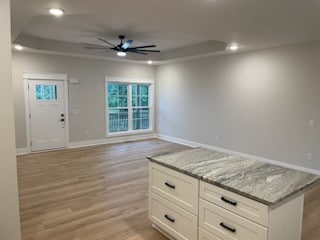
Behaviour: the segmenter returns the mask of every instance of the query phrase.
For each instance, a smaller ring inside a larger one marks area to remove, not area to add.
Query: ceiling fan
[[[125,36],[121,35],[119,36],[120,42],[118,45],[116,45],[100,37],[97,39],[99,40],[109,45],[110,46],[92,44],[88,43],[83,43],[84,48],[88,49],[103,50],[105,51],[110,49],[116,51],[118,56],[123,57],[127,55],[127,53],[131,53],[145,55],[152,52],[156,53],[161,51],[157,50],[151,50],[146,48],[154,48],[157,46],[155,45],[145,45],[141,46],[131,47],[130,46],[133,42],[133,40],[129,39],[125,41]]]

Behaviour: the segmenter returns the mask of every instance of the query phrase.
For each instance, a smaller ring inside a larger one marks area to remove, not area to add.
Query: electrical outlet
[[[308,161],[312,161],[313,154],[312,153],[308,153],[307,155],[307,159]]]
[[[86,130],[85,133],[86,136],[89,136],[90,134],[90,130]]]

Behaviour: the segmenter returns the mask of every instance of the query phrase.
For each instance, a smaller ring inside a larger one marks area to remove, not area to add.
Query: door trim
[[[30,114],[29,98],[28,83],[31,80],[41,80],[48,81],[52,80],[59,81],[63,81],[64,83],[64,98],[65,96],[64,102],[65,114],[66,118],[65,127],[66,148],[70,147],[69,146],[69,109],[68,105],[69,107],[68,101],[69,103],[68,81],[69,79],[68,74],[50,74],[44,73],[46,74],[38,73],[25,73],[24,75],[23,73],[24,89],[25,114],[26,130],[27,149],[31,152],[31,136],[30,134],[31,130],[29,114]]]

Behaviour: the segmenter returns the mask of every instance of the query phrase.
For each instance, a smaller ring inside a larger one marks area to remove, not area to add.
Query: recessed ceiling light
[[[233,44],[228,48],[233,51],[239,50],[237,49],[239,48],[237,44]]]
[[[16,50],[21,51],[24,49],[23,46],[22,46],[18,44],[17,43],[14,47]]]
[[[122,51],[118,51],[117,54],[117,55],[121,57],[125,57],[127,54],[127,53]]]
[[[153,64],[153,62],[154,61],[150,60],[148,62],[149,65]]]
[[[50,14],[51,14],[58,17],[62,16],[64,14],[64,10],[55,8],[53,8],[49,10]]]

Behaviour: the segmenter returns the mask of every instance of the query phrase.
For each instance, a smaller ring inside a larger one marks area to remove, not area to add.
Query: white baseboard
[[[146,134],[137,135],[123,136],[113,137],[102,139],[86,141],[74,142],[70,142],[68,148],[75,148],[91,146],[107,144],[115,143],[119,143],[128,141],[132,141],[148,139],[154,138],[158,137],[156,133],[148,133]]]
[[[24,155],[29,153],[32,151],[28,148],[19,148],[17,149],[16,150],[16,155]]]
[[[123,142],[130,141],[149,139],[157,137],[160,139],[184,145],[191,147],[201,147],[227,153],[257,160],[263,162],[285,167],[310,173],[320,175],[320,171],[300,166],[278,161],[264,158],[252,155],[242,153],[235,151],[217,147],[205,144],[195,142],[162,134],[148,133],[149,134],[133,135],[129,136],[113,137],[102,139],[86,141],[74,142],[69,143],[68,148],[75,148],[91,146]],[[16,150],[16,155],[22,155],[30,153],[32,151],[28,148],[20,148]]]
[[[128,141],[132,141],[148,139],[154,138],[158,137],[156,133],[147,133],[145,134],[139,134],[127,136],[123,136],[113,137],[102,139],[85,141],[75,142],[70,142],[66,148],[77,148],[91,146],[107,144],[115,143],[119,143]],[[20,149],[16,149],[16,155],[22,155],[31,153],[31,150],[28,148],[18,148]]]
[[[238,152],[236,151],[226,149],[213,146],[205,144],[194,142],[179,138],[166,135],[162,134],[158,134],[158,138],[164,140],[184,145],[191,147],[201,147],[231,154],[247,158],[254,159],[259,161],[276,165],[292,169],[306,172],[311,173],[316,175],[320,175],[320,171],[318,170],[307,168],[300,166],[291,164],[284,162],[268,159],[256,156]]]

